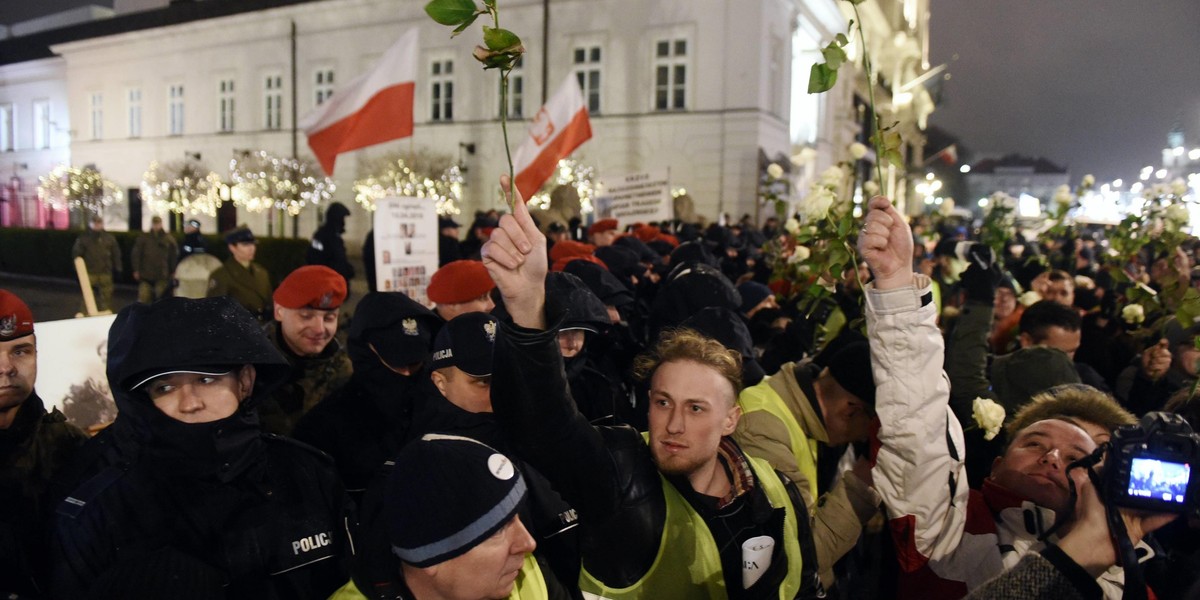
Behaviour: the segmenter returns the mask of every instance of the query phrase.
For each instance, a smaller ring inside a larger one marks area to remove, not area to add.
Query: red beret
[[[32,334],[34,330],[34,322],[32,313],[26,304],[15,295],[5,290],[0,289],[0,341],[9,341]]]
[[[589,255],[569,256],[565,256],[558,259],[553,263],[550,270],[557,272],[563,271],[568,263],[579,260],[590,262],[599,265],[606,271],[609,269],[605,263],[594,255],[588,254]]]
[[[317,265],[309,265],[298,268],[288,275],[274,292],[273,299],[276,305],[289,309],[310,308],[330,310],[340,307],[347,295],[346,281],[342,276],[329,267]]]
[[[633,235],[635,237],[643,242],[647,242],[652,241],[661,234],[661,231],[656,227],[649,225],[640,225],[633,230]]]
[[[550,250],[549,256],[552,261],[557,261],[563,258],[584,256],[593,254],[597,248],[594,245],[570,240],[564,240],[554,243]]]
[[[473,300],[491,291],[495,286],[482,262],[474,260],[458,260],[446,264],[434,273],[427,288],[427,295],[430,300],[438,304],[457,304]]]
[[[617,219],[609,218],[599,220],[592,224],[588,229],[588,233],[589,235],[617,229],[619,225]]]

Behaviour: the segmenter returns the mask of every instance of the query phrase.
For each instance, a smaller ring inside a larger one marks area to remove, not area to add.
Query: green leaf
[[[452,33],[451,37],[455,37],[464,31],[472,25],[475,21],[479,13],[474,13],[469,19],[465,21],[456,28]]]
[[[504,51],[517,46],[521,45],[521,40],[517,35],[505,29],[483,26],[483,38],[486,46],[493,51]]]
[[[858,5],[862,4],[865,0],[844,0],[846,1],[853,5]]]
[[[849,44],[849,41],[846,35],[842,33],[838,33],[835,37],[835,41],[839,46],[843,47]]]
[[[473,18],[477,11],[473,0],[431,0],[425,7],[425,11],[432,19],[440,24],[450,26],[457,26]]]
[[[839,69],[841,65],[847,61],[848,57],[845,51],[834,43],[831,43],[822,50],[822,54],[829,69],[835,70]]]
[[[808,88],[808,94],[822,93],[832,88],[836,82],[837,78],[837,71],[829,68],[828,66],[822,63],[814,64],[810,72],[810,78]]]

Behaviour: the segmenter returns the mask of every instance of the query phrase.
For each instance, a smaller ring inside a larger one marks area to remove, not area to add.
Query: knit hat
[[[990,376],[993,391],[1009,415],[1013,415],[1036,394],[1047,390],[1057,385],[1081,382],[1073,363],[1068,355],[1059,349],[1042,346],[1031,346],[996,358],[992,364]]]
[[[450,216],[446,215],[438,217],[438,225],[439,229],[448,228],[457,228],[462,226]]]
[[[455,366],[466,374],[476,377],[485,377],[492,374],[492,355],[497,327],[497,319],[489,314],[480,312],[470,312],[459,315],[445,324],[434,339],[431,369],[436,370]]]
[[[433,274],[427,287],[427,295],[430,300],[438,304],[458,304],[473,300],[491,291],[495,286],[482,262],[475,260],[458,260],[445,264]]]
[[[0,289],[0,341],[6,342],[29,335],[34,333],[34,322],[32,313],[26,304],[17,296],[6,290]]]
[[[588,235],[592,235],[617,229],[619,225],[617,219],[611,218],[605,218],[597,221],[590,226],[587,231]]]
[[[634,303],[634,296],[604,265],[586,261],[571,261],[564,266],[563,271],[579,277],[601,300],[605,304],[619,307]]]
[[[431,433],[405,446],[397,457],[387,484],[385,510],[393,553],[403,562],[419,568],[429,567],[465,554],[499,530],[513,518],[527,493],[526,483],[511,459],[479,441],[461,436]]]
[[[876,387],[873,377],[869,345],[865,342],[853,342],[846,345],[831,356],[826,366],[829,370],[830,374],[839,385],[868,405],[874,408]]]
[[[773,294],[772,290],[767,286],[761,283],[753,281],[746,281],[736,287],[742,299],[740,308],[740,312],[744,314],[748,313],[766,299]]]
[[[253,234],[249,228],[243,225],[229,232],[225,236],[225,240],[227,244],[250,243],[256,243],[256,240]]]
[[[427,308],[399,292],[370,292],[359,301],[348,332],[348,338],[351,343],[369,344],[386,364],[395,367],[406,366],[426,361],[433,338],[441,325],[441,319]]]
[[[346,280],[338,273],[329,267],[318,265],[306,265],[291,272],[280,284],[274,293],[273,300],[276,305],[291,309],[310,308],[322,310],[334,310],[341,306],[347,296]]]

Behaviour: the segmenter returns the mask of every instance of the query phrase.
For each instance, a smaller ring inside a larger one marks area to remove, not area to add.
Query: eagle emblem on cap
[[[319,308],[323,309],[327,309],[331,307],[332,303],[333,292],[325,292],[320,298],[318,302]]]
[[[413,318],[405,318],[402,322],[402,326],[404,335],[413,336],[419,335],[417,321]]]
[[[15,333],[17,320],[17,316],[15,314],[0,318],[0,337],[7,337],[12,335]]]
[[[496,322],[492,321],[489,321],[483,324],[483,328],[489,342],[494,343],[495,339],[496,329]]]

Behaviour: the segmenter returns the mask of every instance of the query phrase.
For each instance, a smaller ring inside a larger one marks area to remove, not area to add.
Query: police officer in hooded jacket
[[[227,598],[325,598],[345,581],[351,544],[346,496],[327,456],[299,442],[261,432],[256,406],[287,373],[287,363],[265,336],[252,315],[229,297],[198,299],[169,298],[151,305],[135,304],[120,311],[109,332],[107,375],[119,409],[117,421],[85,446],[74,466],[74,489],[57,506],[51,536],[54,569],[52,590],[56,598],[84,598],[131,558],[167,551],[218,572]],[[161,578],[145,571],[142,597],[162,597]],[[137,589],[136,583],[125,579],[122,588]]]

